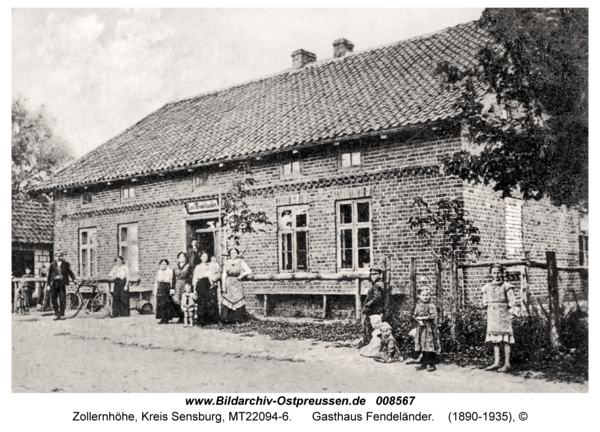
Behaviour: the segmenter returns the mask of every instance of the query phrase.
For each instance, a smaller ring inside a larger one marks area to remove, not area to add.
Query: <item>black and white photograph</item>
[[[419,394],[589,393],[589,369],[588,8],[339,9],[49,9],[17,7],[11,10],[12,133],[11,210],[11,393],[138,394],[316,394]]]

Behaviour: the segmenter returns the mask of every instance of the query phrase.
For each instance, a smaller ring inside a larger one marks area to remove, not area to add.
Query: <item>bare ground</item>
[[[62,321],[53,321],[51,316],[33,312],[28,316],[12,316],[12,392],[70,392],[74,393],[105,392],[156,392],[160,393],[183,392],[253,392],[340,392],[359,393],[472,392],[588,392],[588,384],[552,382],[442,364],[435,373],[415,371],[414,367],[402,363],[384,364],[359,356],[357,350],[332,343],[303,340],[273,340],[266,336],[253,333],[238,334],[216,329],[185,328],[175,324],[159,326],[153,316],[142,316],[133,311],[129,318],[97,319],[84,316]]]

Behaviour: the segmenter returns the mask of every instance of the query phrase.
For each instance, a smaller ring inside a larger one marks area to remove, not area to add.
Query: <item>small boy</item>
[[[192,292],[192,288],[191,284],[187,283],[185,285],[185,291],[182,295],[181,302],[181,308],[184,315],[184,327],[192,327],[196,308],[196,294]]]

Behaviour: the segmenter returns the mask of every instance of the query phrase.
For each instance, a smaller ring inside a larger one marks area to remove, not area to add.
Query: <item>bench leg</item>
[[[269,295],[265,294],[263,296],[263,315],[266,319],[267,316],[268,310],[268,296]]]

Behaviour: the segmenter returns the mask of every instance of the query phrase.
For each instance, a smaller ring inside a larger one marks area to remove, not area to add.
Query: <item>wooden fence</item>
[[[558,266],[556,260],[556,253],[552,251],[546,251],[546,262],[529,259],[529,253],[525,252],[525,259],[519,260],[506,260],[471,263],[460,263],[450,266],[450,290],[449,297],[451,309],[450,317],[454,336],[455,336],[455,325],[457,312],[460,305],[464,306],[464,290],[459,285],[460,278],[457,271],[474,268],[488,268],[493,264],[500,264],[506,267],[522,266],[521,277],[521,309],[525,308],[525,300],[529,282],[528,268],[535,268],[547,270],[547,279],[550,331],[550,338],[552,343],[556,348],[559,344],[558,335],[558,329],[560,325],[560,309],[559,280],[558,271],[575,272],[581,275],[582,281],[587,280],[589,269],[585,266]],[[442,314],[444,309],[442,290],[442,268],[441,261],[436,261],[436,296],[439,308]],[[412,257],[410,265],[410,290],[412,294],[413,301],[416,302],[417,294],[416,259]]]

